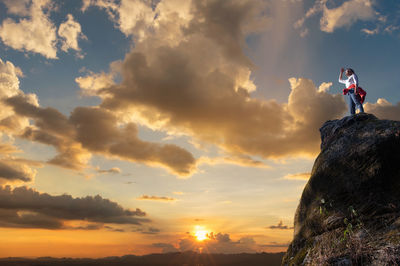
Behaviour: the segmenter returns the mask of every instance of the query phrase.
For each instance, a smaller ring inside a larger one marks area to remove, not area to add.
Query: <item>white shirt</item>
[[[356,74],[351,74],[353,75],[349,76],[347,80],[342,80],[344,79],[339,78],[339,82],[345,84],[347,89],[350,85],[355,84],[357,88],[358,86],[358,78]]]

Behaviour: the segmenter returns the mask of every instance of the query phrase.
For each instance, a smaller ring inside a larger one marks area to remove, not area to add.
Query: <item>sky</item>
[[[396,0],[139,0],[0,0],[0,257],[18,256],[31,257],[98,257],[169,252],[191,250],[210,253],[273,252],[285,251],[293,235],[293,218],[303,189],[311,174],[313,163],[319,151],[320,140],[319,129],[325,121],[348,116],[346,102],[338,79],[340,67],[354,69],[367,95],[364,110],[382,119],[400,120],[400,52],[400,3]]]

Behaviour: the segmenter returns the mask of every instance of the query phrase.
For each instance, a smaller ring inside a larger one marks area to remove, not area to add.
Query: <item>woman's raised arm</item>
[[[339,77],[338,81],[341,83],[345,84],[345,82],[342,78],[342,75],[344,71],[344,68],[341,68],[340,71]]]

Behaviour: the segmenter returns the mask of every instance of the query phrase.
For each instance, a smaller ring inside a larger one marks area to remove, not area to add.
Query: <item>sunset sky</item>
[[[193,0],[0,0],[0,257],[16,256],[99,257],[191,250],[216,253],[265,252],[285,251],[292,238],[294,213],[318,152],[320,143],[319,129],[326,120],[340,118],[348,114],[338,75],[341,67],[353,67],[367,93],[365,111],[383,119],[400,120],[400,2],[396,0]]]

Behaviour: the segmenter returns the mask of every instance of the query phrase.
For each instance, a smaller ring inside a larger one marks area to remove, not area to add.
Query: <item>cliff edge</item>
[[[381,120],[370,114],[363,113],[347,117],[340,120],[327,121],[320,130],[321,134],[321,151],[314,164],[310,178],[303,191],[294,219],[294,237],[282,261],[282,265],[400,265],[400,121]]]

